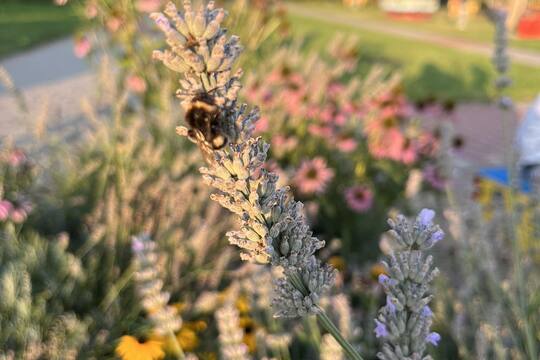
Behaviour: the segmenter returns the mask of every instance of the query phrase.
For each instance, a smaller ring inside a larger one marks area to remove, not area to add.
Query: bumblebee
[[[224,132],[221,125],[221,114],[219,108],[209,96],[200,95],[194,98],[185,116],[186,121],[189,126],[188,135],[191,138],[197,141],[202,137],[206,143],[210,145],[213,150],[218,150],[223,148],[228,142],[228,138]]]

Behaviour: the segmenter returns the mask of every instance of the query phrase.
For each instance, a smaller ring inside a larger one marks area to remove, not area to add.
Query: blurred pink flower
[[[357,148],[358,143],[357,142],[353,137],[339,137],[336,142],[336,146],[341,152],[345,153],[349,153],[353,151]]]
[[[401,160],[404,164],[409,165],[413,163],[417,160],[418,153],[417,148],[412,140],[408,139],[406,139],[401,153]]]
[[[344,193],[346,201],[350,209],[358,213],[364,213],[372,207],[373,203],[373,193],[368,186],[362,185],[358,185],[346,189]]]
[[[423,131],[418,138],[418,144],[419,152],[424,155],[429,156],[433,156],[437,154],[440,145],[438,140],[431,132]]]
[[[21,223],[25,221],[27,217],[28,214],[27,214],[26,210],[21,207],[19,208],[15,208],[11,211],[10,215],[10,219],[15,223]]]
[[[325,159],[321,157],[317,157],[311,160],[304,160],[294,177],[294,182],[301,194],[312,194],[314,193],[319,194],[324,192],[328,184],[334,176],[334,170],[328,167]]]
[[[327,106],[320,112],[319,117],[323,122],[329,123],[332,121],[333,117],[333,109]]]
[[[343,112],[348,113],[346,114],[351,114],[357,111],[356,107],[351,103],[350,102],[346,102],[341,108]]]
[[[306,201],[304,205],[304,213],[308,219],[310,223],[314,223],[317,217],[320,208],[320,204],[318,202],[314,201]]]
[[[93,0],[92,2],[88,2],[85,8],[85,15],[87,19],[91,19],[95,18],[98,14],[98,8],[95,2]]]
[[[424,180],[428,183],[434,188],[438,190],[443,190],[446,184],[446,180],[444,178],[440,173],[436,166],[432,164],[429,164],[424,168],[423,175]]]
[[[308,131],[311,135],[316,136],[323,138],[328,138],[333,136],[334,132],[331,126],[324,125],[310,124],[308,127]]]
[[[59,6],[63,6],[67,4],[68,0],[54,0],[55,5]]]
[[[341,126],[345,125],[348,117],[344,114],[342,113],[338,113],[333,117],[333,121],[336,125]]]
[[[283,135],[279,134],[273,137],[271,141],[272,145],[272,152],[276,157],[280,158],[290,151],[294,150],[298,143],[298,139],[292,135],[287,137]]]
[[[74,48],[74,52],[75,56],[79,58],[83,58],[87,56],[91,50],[92,48],[91,42],[90,42],[86,36],[82,36],[82,37],[76,39],[75,41]]]
[[[8,164],[13,167],[18,167],[23,164],[27,161],[27,157],[24,151],[23,151],[19,149],[14,149],[9,153],[8,158]]]
[[[335,97],[342,93],[345,89],[345,88],[342,84],[338,83],[333,83],[328,86],[328,95],[331,97]]]
[[[112,17],[106,21],[106,26],[108,30],[112,33],[115,33],[120,28],[122,24],[122,20],[120,18],[116,17]]]
[[[275,84],[281,82],[283,79],[283,72],[279,70],[274,70],[267,76],[266,81],[267,82],[270,84]]]
[[[161,7],[162,3],[162,0],[137,0],[135,3],[135,7],[137,11],[149,13],[159,11]]]
[[[366,131],[368,135],[368,146],[369,150],[374,157],[379,159],[388,158],[397,161],[401,161],[402,151],[405,141],[404,135],[396,128],[390,128],[379,131],[369,132],[366,126]]]
[[[0,221],[5,221],[10,215],[13,209],[13,207],[12,203],[6,200],[1,200],[0,203]]]
[[[255,123],[254,132],[253,130],[254,135],[257,135],[263,133],[267,131],[269,127],[269,122],[268,117],[264,116],[261,116],[259,120]]]
[[[137,75],[132,74],[132,75],[127,76],[125,82],[125,86],[131,91],[135,93],[143,93],[146,91],[147,87],[145,80],[141,77]]]

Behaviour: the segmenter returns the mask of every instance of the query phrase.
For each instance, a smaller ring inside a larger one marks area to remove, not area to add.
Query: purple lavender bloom
[[[375,320],[376,326],[374,330],[377,339],[378,338],[382,337],[386,337],[389,335],[385,324],[376,319]]]
[[[145,246],[144,247],[144,242],[139,239],[135,238],[132,242],[132,249],[134,253],[139,253],[143,251]]]
[[[435,216],[435,212],[434,210],[423,208],[425,209],[422,209],[418,216],[418,221],[422,227],[428,227],[432,225],[432,220],[433,220]]]
[[[441,340],[441,335],[436,332],[432,332],[426,337],[426,341],[430,343],[435,346],[438,346],[439,341]]]
[[[388,283],[390,279],[386,274],[380,274],[378,277],[378,282],[382,285],[384,285]]]
[[[151,16],[152,18],[155,22],[158,27],[163,31],[168,31],[170,28],[170,24],[166,17],[163,14],[159,13],[153,13]]]
[[[422,312],[421,311],[422,316],[427,317],[432,317],[433,315],[433,313],[429,306],[427,306],[427,305],[423,307]]]
[[[389,295],[387,295],[386,300],[386,306],[389,311],[393,314],[396,312],[396,307],[394,303],[392,301]]]
[[[432,235],[430,239],[433,246],[435,244],[444,238],[445,235],[443,231],[441,230],[439,230],[432,234]]]

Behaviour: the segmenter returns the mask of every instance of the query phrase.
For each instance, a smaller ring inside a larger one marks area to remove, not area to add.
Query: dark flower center
[[[313,168],[310,168],[307,172],[306,176],[310,179],[316,179],[318,174],[318,173],[317,169]]]

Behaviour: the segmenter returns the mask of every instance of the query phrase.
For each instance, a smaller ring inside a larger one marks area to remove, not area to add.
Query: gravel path
[[[56,41],[8,58],[0,62],[0,66],[4,67],[9,73],[17,87],[21,90],[28,108],[26,113],[22,112],[11,94],[7,93],[6,89],[0,84],[0,146],[3,141],[13,140],[22,145],[26,145],[32,141],[32,134],[39,123],[46,121],[48,131],[63,134],[62,137],[70,137],[80,131],[80,124],[83,117],[81,107],[81,100],[95,93],[94,76],[88,64],[83,60],[76,58],[73,54],[73,43],[71,38]]]

